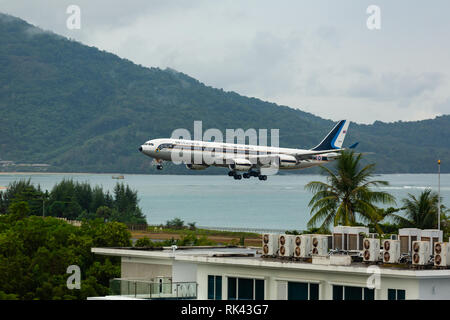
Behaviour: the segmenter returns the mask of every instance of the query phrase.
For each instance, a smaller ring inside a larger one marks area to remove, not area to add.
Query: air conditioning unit
[[[446,242],[436,242],[434,246],[434,265],[440,267],[446,267],[450,266],[450,243]]]
[[[358,251],[362,250],[362,246],[363,238],[362,234],[368,234],[370,229],[366,227],[354,226],[335,226],[333,230],[333,244],[332,249],[338,249],[348,251]]]
[[[424,265],[428,264],[430,256],[431,256],[430,243],[429,241],[414,241],[412,245],[412,264],[415,265]]]
[[[412,249],[412,244],[413,242],[418,240],[422,240],[421,237],[422,230],[417,228],[403,228],[398,230],[398,233],[400,242],[400,246],[401,254],[407,254],[411,255]]]
[[[324,256],[328,254],[328,237],[323,235],[313,235],[311,238],[312,254],[315,255]]]
[[[398,263],[400,258],[400,240],[395,240],[389,239],[383,241],[383,262],[386,263]]]
[[[281,257],[292,257],[294,253],[294,240],[295,236],[293,235],[280,234],[278,237],[278,248],[279,246],[278,252],[278,256]]]
[[[368,262],[374,262],[378,261],[380,253],[380,241],[379,239],[371,238],[364,238],[363,243],[363,261]]]
[[[311,249],[311,237],[308,235],[298,235],[294,237],[294,257],[297,258],[305,258],[310,257]]]
[[[278,246],[278,235],[276,234],[263,234],[262,239],[262,256],[273,256],[277,254]]]

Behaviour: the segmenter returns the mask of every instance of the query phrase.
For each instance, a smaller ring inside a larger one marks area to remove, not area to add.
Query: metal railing
[[[268,233],[283,233],[289,229],[262,228],[242,227],[230,227],[208,226],[196,226],[197,229],[203,229],[212,230],[223,231],[240,232],[261,233],[259,234]],[[150,224],[149,223],[148,227],[156,228],[160,228],[161,226],[162,225]],[[301,230],[297,230],[297,231],[302,232]]]
[[[119,279],[110,279],[110,294],[116,296],[124,296],[145,299],[197,299],[197,282],[173,282],[167,279],[170,278],[161,278],[156,281],[155,280],[149,281],[141,280]]]
[[[217,227],[203,226],[199,226],[196,228],[202,229],[215,230],[222,231],[241,232],[258,233],[262,234],[267,233],[284,233],[289,229],[283,229],[265,228],[261,228],[241,227]],[[301,230],[296,230],[299,231]]]

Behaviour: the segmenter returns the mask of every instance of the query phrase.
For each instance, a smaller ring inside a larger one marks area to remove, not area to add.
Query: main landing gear
[[[267,180],[267,176],[265,175],[261,175],[259,172],[253,171],[246,172],[242,174],[242,175],[234,171],[229,171],[228,174],[228,176],[232,177],[236,180],[241,180],[243,176],[244,179],[248,179],[251,177],[258,177],[259,179],[259,180],[263,181]]]
[[[258,176],[259,180],[265,181],[266,179],[267,181],[267,176],[265,175],[260,175]]]

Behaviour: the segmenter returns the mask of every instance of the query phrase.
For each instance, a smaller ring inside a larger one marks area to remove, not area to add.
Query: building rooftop
[[[92,248],[92,253],[103,255],[138,258],[173,260],[185,262],[190,262],[198,264],[210,264],[242,266],[260,268],[269,268],[299,270],[308,270],[321,272],[341,272],[355,274],[368,274],[368,267],[372,265],[359,262],[353,262],[349,265],[341,265],[317,263],[313,263],[311,258],[304,261],[298,261],[287,259],[261,257],[260,248],[246,247],[180,247],[175,250],[169,247],[162,248]],[[422,270],[414,269],[410,265],[402,264],[397,265],[377,264],[380,268],[380,272],[385,276],[405,277],[446,278],[450,277],[450,269],[435,269],[428,267]]]

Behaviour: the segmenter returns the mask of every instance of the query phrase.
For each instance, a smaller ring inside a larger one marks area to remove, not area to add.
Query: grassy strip
[[[258,239],[262,236],[258,233],[242,232],[222,231],[218,230],[202,229],[197,228],[193,230],[189,229],[190,228],[178,229],[164,228],[160,229],[160,227],[148,227],[148,232],[153,233],[157,233],[180,234],[184,234],[188,231],[192,232],[199,236],[215,236],[234,237],[241,238],[241,237]]]

